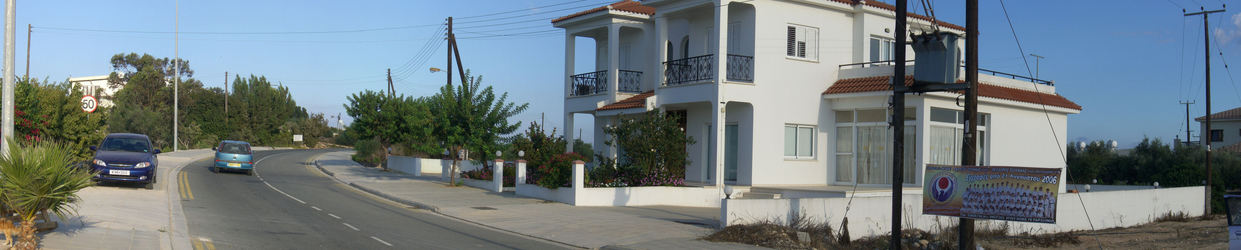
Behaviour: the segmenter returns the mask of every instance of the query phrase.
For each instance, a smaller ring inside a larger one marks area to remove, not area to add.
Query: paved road
[[[181,201],[189,226],[189,233],[195,249],[462,249],[558,249],[564,246],[493,230],[373,198],[335,181],[313,169],[312,158],[325,150],[287,150],[279,151],[257,152],[255,156],[258,160],[256,176],[248,176],[242,173],[211,173],[208,168],[212,162],[210,158],[191,163],[176,176],[178,185],[188,184],[187,192],[181,193]]]

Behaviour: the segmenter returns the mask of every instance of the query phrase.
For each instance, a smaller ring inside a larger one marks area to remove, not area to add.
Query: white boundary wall
[[[1150,222],[1163,214],[1181,212],[1194,216],[1200,216],[1205,208],[1203,202],[1204,188],[1198,186],[1175,188],[1081,193],[1059,193],[1056,224],[1008,222],[1009,233],[1050,233],[1077,230],[1090,230],[1092,221],[1095,229],[1133,226]],[[793,215],[802,214],[807,218],[820,222],[825,219],[835,228],[839,228],[850,198],[802,198],[798,199],[724,199],[721,209],[721,225],[747,224],[763,221],[787,223]],[[848,212],[850,236],[855,239],[870,236],[890,233],[891,197],[857,197],[852,200],[852,206]],[[957,221],[955,217],[922,215],[922,194],[903,195],[903,227],[914,227],[932,232],[937,228],[950,226]],[[1006,223],[1002,221],[979,221],[979,228],[988,223]],[[1083,210],[1083,203],[1089,215],[1089,221]]]
[[[403,173],[410,174],[417,176],[421,176],[424,174],[438,174],[442,173],[441,164],[442,159],[431,159],[414,157],[400,156],[388,156],[388,168],[391,170]]]

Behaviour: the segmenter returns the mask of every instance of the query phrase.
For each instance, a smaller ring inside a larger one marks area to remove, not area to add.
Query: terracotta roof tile
[[[965,31],[965,28],[962,26],[946,22],[939,20],[935,20],[929,17],[924,16],[912,13],[907,13],[907,16],[917,19],[919,19],[930,22],[934,22],[939,25],[946,28],[954,29],[960,31]],[[890,11],[894,11],[897,9],[893,5],[882,2],[875,0],[867,0],[864,5],[868,6],[873,7]],[[831,0],[831,1],[843,3],[855,6],[859,4],[860,0]]]
[[[1215,120],[1218,119],[1241,119],[1241,107],[1236,108],[1216,113],[1211,115],[1211,119]],[[1202,116],[1195,119],[1195,121],[1205,121],[1206,116]]]
[[[654,95],[654,91],[649,91],[619,101],[611,104],[606,105],[597,109],[597,111],[610,110],[620,109],[639,108],[644,108],[646,104],[646,99]]]
[[[653,7],[643,5],[639,2],[631,0],[623,0],[618,2],[580,12],[554,19],[550,22],[554,23],[602,11],[609,9],[645,15],[655,15],[655,8]]]
[[[1048,94],[1031,91],[985,84],[979,84],[979,96],[1036,104],[1041,104],[1078,110],[1082,110],[1081,106],[1057,94]],[[891,91],[890,80],[890,76],[878,76],[874,77],[868,77],[841,79],[835,82],[833,85],[823,92],[823,94],[838,94],[883,91]],[[905,84],[908,86],[913,84],[913,76],[906,76]]]

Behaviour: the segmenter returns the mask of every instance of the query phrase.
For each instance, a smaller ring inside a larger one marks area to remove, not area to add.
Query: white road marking
[[[341,218],[333,214],[329,213],[328,215],[331,217],[332,217],[336,219],[341,219]]]
[[[353,230],[358,231],[359,231],[361,230],[347,223],[343,223],[342,221],[342,224],[348,227]]]
[[[323,210],[315,206],[311,206],[311,208],[317,210],[317,211],[321,211]]]
[[[394,246],[393,245],[378,238],[374,236],[369,237],[383,244],[392,247],[390,246]]]
[[[307,204],[306,202],[301,200],[282,191],[272,185],[268,182],[264,180],[263,180],[260,175],[259,179],[266,185],[270,188],[284,195],[289,198],[294,200],[302,204]],[[277,155],[278,154],[272,154],[274,155],[269,155],[262,158],[257,161],[255,161],[254,165],[256,166],[264,160],[270,157]],[[259,175],[257,171],[256,170],[255,175],[257,176]]]

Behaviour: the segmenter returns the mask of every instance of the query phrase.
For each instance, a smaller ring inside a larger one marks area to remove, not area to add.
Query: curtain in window
[[[884,184],[888,183],[885,170],[889,168],[886,164],[890,155],[887,151],[887,129],[883,126],[872,126],[868,127],[858,127],[858,161],[857,165],[858,173],[858,181],[863,184]]]
[[[852,127],[838,127],[836,135],[836,181],[841,182],[853,182],[853,175],[854,159],[852,154],[854,145],[853,142],[853,132]]]

